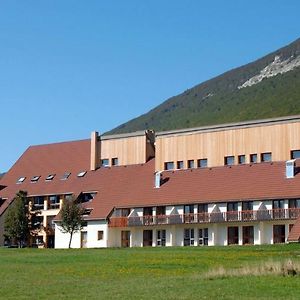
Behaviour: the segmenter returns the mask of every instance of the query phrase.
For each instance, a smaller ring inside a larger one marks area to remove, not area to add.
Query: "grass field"
[[[292,276],[275,275],[245,276],[241,275],[207,278],[208,273],[221,267],[227,270],[238,270],[251,266],[255,266],[266,262],[282,262],[291,258],[295,263],[300,263],[300,244],[292,245],[225,247],[138,248],[126,249],[73,249],[69,250],[31,249],[0,249],[0,274],[1,278],[0,299],[135,299],[300,299],[300,275]]]

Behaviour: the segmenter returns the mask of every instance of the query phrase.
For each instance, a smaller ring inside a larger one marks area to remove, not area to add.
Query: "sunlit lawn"
[[[0,299],[134,299],[296,299],[300,299],[300,275],[296,277],[272,275],[231,277],[207,279],[204,275],[211,270],[222,266],[226,269],[242,268],[247,265],[254,265],[266,261],[282,261],[290,258],[298,262],[300,261],[300,244],[288,245],[266,246],[220,247],[141,248],[123,249],[81,249],[77,250],[17,249],[0,249],[0,272],[1,278]]]

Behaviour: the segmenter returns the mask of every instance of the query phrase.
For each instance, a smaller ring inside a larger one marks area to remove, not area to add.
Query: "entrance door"
[[[87,246],[87,231],[82,231],[81,234],[81,248],[86,248]]]
[[[152,230],[144,230],[143,233],[143,244],[144,248],[146,246],[152,246],[153,233]]]
[[[237,227],[228,227],[228,245],[234,244],[238,244],[239,240],[239,228]]]
[[[276,243],[284,243],[285,241],[285,225],[274,225],[273,228],[273,241],[274,245]]]
[[[253,226],[243,226],[243,244],[254,244],[254,230]]]
[[[121,247],[130,247],[130,231],[121,231]]]
[[[54,248],[54,235],[50,235],[48,236],[47,237],[47,248]]]

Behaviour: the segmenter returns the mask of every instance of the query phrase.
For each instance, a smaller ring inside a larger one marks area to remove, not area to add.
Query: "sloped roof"
[[[34,146],[30,146],[4,176],[1,180],[1,185],[7,187],[0,191],[0,197],[9,199],[0,207],[0,216],[12,200],[18,190],[23,190],[27,191],[29,195],[38,195],[71,192],[78,187],[80,190],[80,184],[75,184],[77,177],[77,175],[80,171],[89,170],[90,166],[90,140],[82,140],[76,141]],[[65,181],[59,179],[67,172],[71,172],[71,177]],[[31,183],[30,179],[34,176],[42,176],[37,183]],[[49,182],[44,181],[49,174],[56,174],[53,180]],[[16,183],[20,177],[26,177],[25,181],[21,184]]]
[[[17,191],[24,190],[30,195],[47,195],[70,193],[78,195],[82,192],[97,191],[96,197],[85,205],[93,209],[88,219],[99,219],[106,218],[114,207],[137,207],[163,205],[254,200],[289,198],[300,198],[300,174],[291,179],[285,179],[285,162],[279,162],[217,167],[212,168],[166,171],[162,173],[163,183],[159,189],[154,188],[154,159],[144,164],[125,166],[116,166],[108,168],[100,168],[95,171],[89,171],[90,163],[90,140],[78,141],[29,147],[1,181],[1,185],[8,186],[0,191],[0,197],[9,199],[0,207],[0,215],[5,210]],[[66,172],[72,172],[71,176],[66,180],[59,179]],[[45,178],[50,174],[57,174],[52,181],[46,182]],[[30,178],[38,175],[42,177],[35,183],[31,183]],[[85,170],[89,172],[83,177],[78,179],[77,174]],[[19,177],[26,177],[25,181],[20,184],[15,183]]]

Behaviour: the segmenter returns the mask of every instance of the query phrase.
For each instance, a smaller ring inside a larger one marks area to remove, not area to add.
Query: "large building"
[[[20,190],[27,191],[32,208],[40,211],[39,215],[41,228],[34,242],[38,247],[68,248],[69,236],[60,230],[60,219],[58,214],[64,200],[74,196],[85,208],[85,225],[82,230],[74,235],[71,247],[90,247],[180,246],[281,243],[300,240],[300,179],[298,158],[300,158],[300,116],[281,118],[156,133],[149,131],[107,136],[101,136],[93,132],[90,139],[85,140],[29,147],[0,182],[0,245],[4,245],[3,230],[3,221],[16,193]]]

